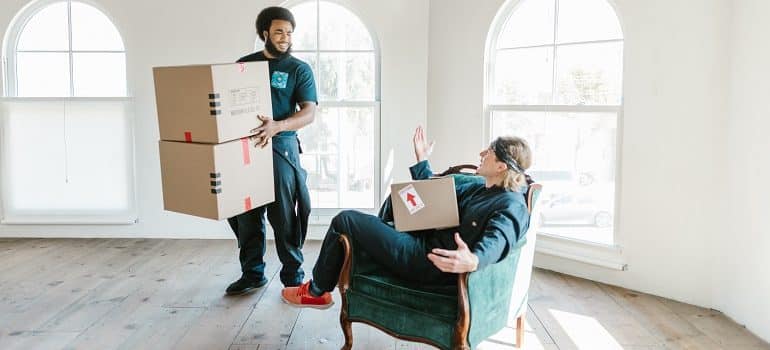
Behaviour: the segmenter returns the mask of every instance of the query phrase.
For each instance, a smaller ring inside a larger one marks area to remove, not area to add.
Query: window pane
[[[72,2],[71,8],[72,18],[72,31],[73,51],[86,50],[115,51],[124,51],[124,46],[121,37],[117,29],[110,19],[103,13],[99,10],[89,5],[78,2]]]
[[[66,174],[64,138],[64,103],[41,102],[36,105],[26,104],[11,105],[5,114],[4,151],[4,158],[3,170],[7,175],[4,188],[9,203],[3,203],[7,210],[32,210],[51,205],[50,200],[56,200],[63,197],[60,194],[54,197],[53,193],[58,193],[56,189],[66,186]]]
[[[68,32],[68,11],[66,2],[61,2],[47,6],[30,18],[23,28],[20,35],[17,50],[21,51],[30,50],[44,50],[51,51],[62,50],[66,51],[69,50]]]
[[[300,4],[290,9],[294,16],[297,24],[292,36],[292,48],[295,50],[316,50],[317,46],[317,5],[315,1]]]
[[[73,53],[73,79],[75,90],[75,96],[80,97],[117,97],[126,96],[126,76],[125,53]]]
[[[126,108],[123,102],[35,102],[4,103],[4,135],[3,148],[6,156],[3,166],[4,188],[5,194],[4,210],[22,214],[46,214],[53,215],[107,213],[127,210],[130,204],[130,154]]]
[[[553,49],[549,47],[535,48],[497,51],[496,55],[492,79],[493,85],[492,104],[551,104],[552,96]]]
[[[20,97],[66,97],[70,96],[70,86],[69,55],[66,53],[25,53],[21,52],[17,54],[17,95]]]
[[[622,33],[618,19],[614,10],[607,0],[559,0],[558,30],[557,43],[604,40],[613,39],[622,39]]]
[[[557,47],[557,104],[580,105],[619,105],[621,101],[622,61],[623,46],[621,42],[613,43],[589,44],[562,46]]]
[[[80,198],[66,203],[80,209],[85,208],[92,210],[124,210],[128,208],[129,200],[129,169],[131,156],[127,131],[129,126],[123,103],[115,102],[68,102],[66,130],[70,187],[78,189]]]
[[[374,54],[370,53],[322,53],[320,55],[320,75],[321,80],[318,82],[321,100],[373,101],[375,96],[375,71]]]
[[[552,44],[554,40],[554,20],[555,16],[554,7],[555,4],[553,0],[523,0],[515,9],[511,15],[507,20],[500,33],[497,43],[497,48],[505,48]]]
[[[340,126],[341,130],[340,149],[344,150],[340,155],[342,173],[341,186],[341,208],[374,208],[374,185],[375,181],[374,162],[375,151],[374,146],[374,112],[372,108],[340,108],[341,120]]]
[[[615,184],[617,115],[613,113],[554,113],[532,112],[508,112],[494,111],[492,117],[492,136],[513,135],[525,137],[536,156],[529,172],[536,182],[543,184],[543,193],[540,200],[541,210],[541,232],[607,244],[613,244],[614,200]]]
[[[320,40],[320,50],[373,50],[374,48],[369,32],[357,16],[342,6],[333,3],[322,1],[320,4],[320,30],[322,34]]]
[[[310,191],[312,205],[316,208],[339,208],[339,202],[339,164],[338,159],[340,140],[339,122],[340,118],[339,110],[320,107],[314,122],[306,127],[301,129],[299,133],[303,152],[301,156],[301,164],[308,174],[307,184]]]
[[[315,208],[374,208],[375,158],[374,111],[373,107],[356,108],[352,107],[321,107],[315,122],[299,132],[303,148],[302,164],[308,173],[308,185],[310,189],[312,203]]]

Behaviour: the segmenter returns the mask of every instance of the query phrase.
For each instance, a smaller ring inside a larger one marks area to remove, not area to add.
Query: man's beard
[[[290,54],[292,46],[290,44],[289,46],[285,52],[283,52],[279,51],[275,45],[274,45],[270,39],[268,39],[265,43],[265,50],[272,56],[276,57],[277,59],[281,59]]]

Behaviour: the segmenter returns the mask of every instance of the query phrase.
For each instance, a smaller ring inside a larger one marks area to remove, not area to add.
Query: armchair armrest
[[[463,333],[467,335],[465,339],[454,339],[461,341],[456,344],[477,344],[503,327],[507,324],[510,303],[521,247],[525,242],[521,241],[515,247],[504,260],[473,272],[458,275],[458,329],[463,328],[468,331],[455,333]]]

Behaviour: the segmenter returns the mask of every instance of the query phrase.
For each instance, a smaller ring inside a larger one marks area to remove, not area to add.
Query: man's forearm
[[[314,121],[316,105],[310,102],[307,102],[302,105],[300,110],[295,113],[287,118],[277,122],[279,127],[279,131],[295,131],[300,129]]]

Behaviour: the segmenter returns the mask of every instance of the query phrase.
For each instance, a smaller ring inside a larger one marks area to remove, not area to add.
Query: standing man
[[[301,150],[296,131],[313,122],[317,101],[315,82],[310,66],[291,55],[292,34],[296,23],[291,12],[283,7],[268,7],[261,11],[256,20],[256,29],[260,39],[264,42],[264,50],[240,58],[237,62],[268,61],[271,87],[273,117],[257,116],[262,125],[250,131],[257,134],[252,137],[258,147],[266,147],[272,142],[275,192],[274,202],[228,219],[239,243],[242,277],[226,288],[226,295],[243,295],[263,286],[267,283],[264,258],[266,241],[266,231],[265,212],[274,232],[276,249],[282,266],[280,273],[281,282],[287,287],[300,285],[305,277],[301,265],[303,261],[302,247],[306,236],[310,206],[309,194],[306,184],[307,173],[300,165],[299,155]]]

